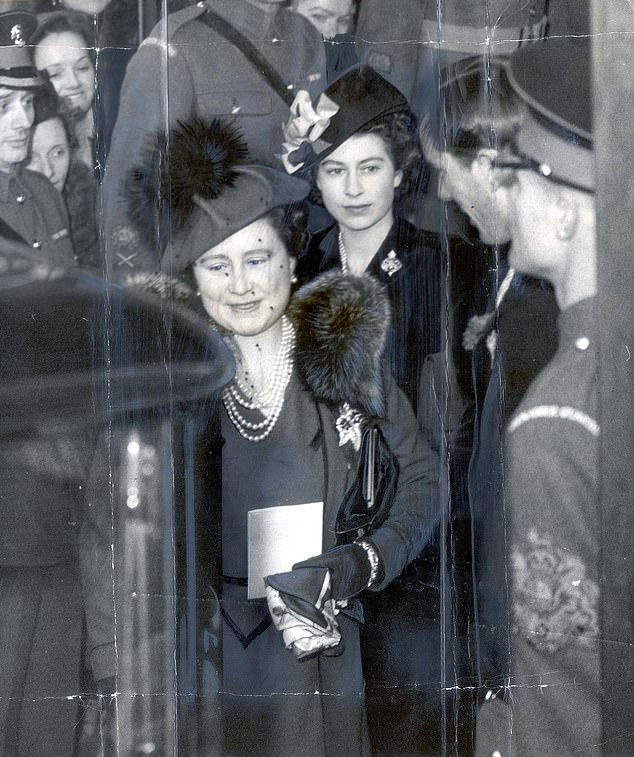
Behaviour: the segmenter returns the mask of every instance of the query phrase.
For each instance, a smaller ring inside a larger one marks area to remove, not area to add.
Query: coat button
[[[40,249],[42,246],[41,242],[40,242],[36,240],[32,245],[33,248],[36,249]]]
[[[25,201],[25,196],[21,194],[16,196],[16,202],[19,204],[23,204]]]

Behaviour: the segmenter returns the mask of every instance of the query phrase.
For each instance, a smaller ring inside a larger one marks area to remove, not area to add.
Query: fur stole
[[[373,276],[350,276],[333,270],[310,282],[297,291],[291,301],[288,311],[296,329],[296,366],[302,381],[312,392],[317,400],[336,405],[346,402],[372,416],[383,417],[385,413],[384,383],[382,373],[382,360],[387,333],[390,323],[390,304],[383,287]]]

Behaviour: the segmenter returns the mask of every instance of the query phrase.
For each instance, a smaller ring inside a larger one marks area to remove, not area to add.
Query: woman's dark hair
[[[69,146],[72,150],[77,147],[77,140],[74,133],[72,121],[51,84],[49,82],[36,96],[34,103],[35,112],[34,127],[51,119],[58,119],[61,123],[66,134]]]
[[[368,123],[357,134],[374,134],[380,137],[385,143],[396,170],[403,171],[403,180],[401,186],[401,192],[407,192],[413,173],[419,168],[422,158],[417,132],[417,119],[411,111],[404,111],[389,114]]]
[[[273,208],[260,219],[268,221],[284,243],[288,252],[292,257],[296,257],[304,250],[306,243],[308,212],[306,205],[302,203],[288,206],[281,206]]]
[[[36,47],[41,44],[46,37],[52,34],[67,33],[73,33],[81,37],[84,41],[87,52],[94,66],[96,62],[95,49],[95,31],[91,24],[87,15],[82,13],[70,11],[57,11],[46,17],[38,26],[29,41],[33,58]]]

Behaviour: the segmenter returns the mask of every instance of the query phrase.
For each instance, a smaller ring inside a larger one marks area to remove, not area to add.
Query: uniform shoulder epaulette
[[[181,27],[187,23],[198,18],[206,12],[208,8],[208,4],[203,0],[192,4],[192,5],[170,14],[160,20],[145,39],[141,43],[140,48],[152,46],[165,47],[166,39],[172,39]]]

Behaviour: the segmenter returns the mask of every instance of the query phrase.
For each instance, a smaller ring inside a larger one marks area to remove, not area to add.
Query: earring
[[[290,282],[295,285],[298,281],[297,276],[293,273],[290,278]]]
[[[196,297],[200,297],[201,295],[200,290],[196,290]]]

